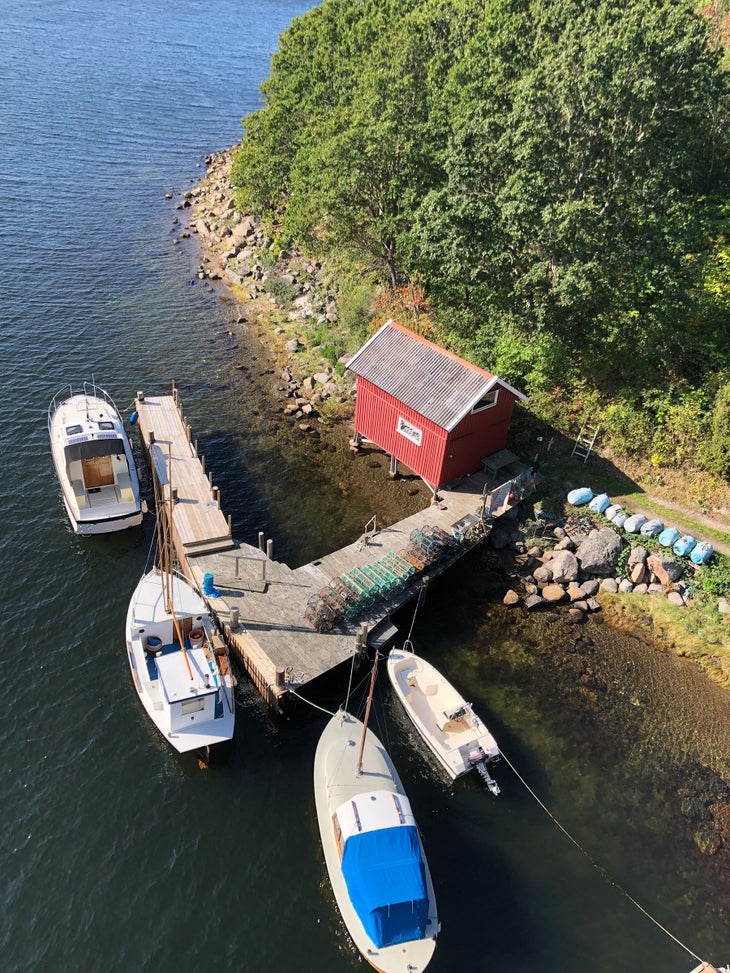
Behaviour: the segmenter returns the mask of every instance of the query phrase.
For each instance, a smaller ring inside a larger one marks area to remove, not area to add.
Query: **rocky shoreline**
[[[301,432],[310,432],[314,421],[325,422],[323,406],[329,402],[340,419],[352,413],[353,382],[317,354],[317,348],[303,340],[302,334],[322,325],[331,325],[338,319],[336,300],[328,285],[322,263],[308,259],[295,251],[280,249],[256,216],[243,216],[235,209],[235,191],[230,180],[232,156],[235,146],[206,158],[207,171],[202,181],[183,195],[178,210],[190,210],[189,227],[181,236],[196,234],[200,246],[201,259],[196,272],[199,281],[223,282],[241,307],[234,323],[255,328],[273,353],[279,368],[276,390],[284,401],[284,415],[298,424]]]
[[[692,598],[691,580],[686,575],[686,566],[663,552],[629,542],[610,526],[596,524],[591,517],[578,515],[568,519],[564,526],[546,524],[541,542],[525,550],[521,536],[504,524],[498,525],[491,538],[492,546],[498,549],[510,548],[515,552],[513,572],[519,583],[505,594],[503,601],[506,605],[521,605],[531,611],[547,606],[568,605],[571,618],[579,621],[589,612],[599,611],[600,605],[595,596],[602,590],[612,594],[620,593],[663,597],[676,608],[685,607]],[[724,614],[730,613],[730,605],[726,598],[719,598],[718,611]]]

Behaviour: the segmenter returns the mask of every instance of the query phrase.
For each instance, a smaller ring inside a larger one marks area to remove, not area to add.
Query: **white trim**
[[[475,404],[471,407],[471,414],[482,412],[494,407],[497,405],[499,398],[499,386],[495,389],[488,389]],[[492,391],[494,391],[494,397],[492,401],[482,405],[478,404]]]
[[[464,407],[451,421],[445,428],[447,432],[451,432],[462,420],[465,416],[469,414],[484,395],[492,389],[496,384],[513,394],[521,401],[528,401],[528,397],[505,382],[497,376],[493,376],[485,385]]]
[[[416,445],[421,447],[423,438],[423,430],[415,426],[402,416],[399,416],[397,422],[397,432]]]

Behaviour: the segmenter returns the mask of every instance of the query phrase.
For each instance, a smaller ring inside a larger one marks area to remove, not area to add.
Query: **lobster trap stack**
[[[436,526],[426,526],[411,530],[408,545],[397,553],[390,551],[379,561],[357,567],[330,581],[328,586],[309,598],[304,616],[317,632],[327,632],[344,620],[351,620],[377,603],[397,598],[417,576],[457,550],[464,541]]]

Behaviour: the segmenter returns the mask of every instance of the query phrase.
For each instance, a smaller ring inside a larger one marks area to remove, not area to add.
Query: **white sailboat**
[[[128,659],[135,688],[148,715],[173,748],[179,752],[208,748],[233,738],[235,713],[234,682],[224,641],[216,631],[213,618],[202,596],[184,576],[173,569],[172,543],[167,519],[160,505],[171,502],[172,492],[168,483],[167,499],[163,496],[153,469],[157,505],[158,545],[159,565],[142,577],[130,601],[126,623],[126,636]]]
[[[53,462],[61,488],[64,505],[74,531],[83,535],[107,533],[141,525],[143,513],[138,478],[131,447],[120,415],[110,395],[92,382],[75,392],[72,387],[54,395],[48,410],[48,428]]]
[[[319,739],[314,762],[314,793],[321,839],[330,881],[337,904],[350,936],[364,958],[381,973],[419,973],[425,969],[434,953],[439,927],[434,890],[421,839],[410,804],[396,770],[382,743],[367,727],[377,665],[375,659],[364,723],[341,708],[331,719]]]
[[[401,649],[392,649],[387,659],[387,670],[394,689],[406,712],[423,739],[452,779],[456,778],[476,768],[488,788],[496,797],[501,789],[489,773],[486,765],[499,759],[499,748],[491,733],[468,703],[435,667],[412,651],[409,641]]]

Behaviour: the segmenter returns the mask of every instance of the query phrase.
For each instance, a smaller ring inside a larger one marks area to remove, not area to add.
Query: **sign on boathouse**
[[[398,460],[422,478],[434,492],[461,476],[479,470],[483,458],[505,447],[515,400],[526,401],[526,396],[498,378],[390,320],[384,324],[346,365],[356,376],[355,438],[371,441],[390,455],[393,471]]]

